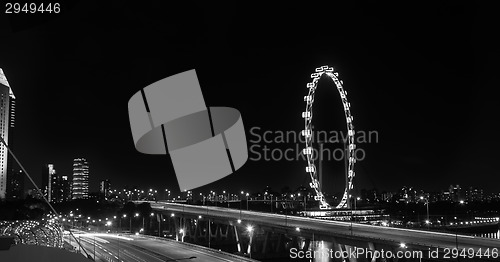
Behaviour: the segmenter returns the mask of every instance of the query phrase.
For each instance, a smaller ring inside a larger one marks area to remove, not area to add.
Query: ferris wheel
[[[301,134],[305,137],[305,147],[303,153],[307,159],[306,173],[310,176],[311,180],[310,187],[314,189],[316,194],[314,199],[320,202],[320,209],[331,209],[330,205],[326,200],[322,191],[315,164],[315,151],[313,145],[313,128],[312,124],[314,99],[319,79],[324,75],[333,80],[340,95],[344,110],[347,128],[347,140],[344,141],[345,145],[344,157],[346,161],[346,186],[341,201],[335,208],[345,208],[349,207],[348,201],[350,196],[349,194],[353,187],[353,179],[355,175],[354,169],[354,165],[356,161],[355,152],[356,147],[354,138],[355,132],[353,124],[353,117],[350,110],[350,104],[347,99],[347,93],[342,86],[343,81],[339,79],[337,71],[336,73],[332,67],[325,65],[315,69],[315,72],[311,74],[312,82],[307,83],[308,95],[303,97],[306,104],[306,108],[302,115],[305,123],[305,127]]]

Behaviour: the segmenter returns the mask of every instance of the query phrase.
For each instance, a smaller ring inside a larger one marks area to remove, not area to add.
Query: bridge
[[[171,233],[179,240],[209,246],[224,246],[232,251],[258,259],[263,259],[291,257],[291,252],[304,252],[318,250],[326,247],[336,252],[351,253],[355,250],[376,251],[385,251],[393,254],[417,251],[421,251],[424,260],[414,257],[414,261],[425,261],[428,257],[430,251],[439,255],[427,261],[455,261],[461,258],[466,258],[467,254],[474,252],[474,261],[499,261],[498,250],[500,246],[500,240],[483,238],[460,234],[368,225],[364,224],[340,221],[335,221],[267,213],[210,206],[199,206],[176,203],[147,201],[156,213],[161,213],[167,222],[167,228],[162,230]],[[350,261],[378,261],[367,257],[347,258]],[[404,260],[395,258],[381,261],[412,261],[409,257]],[[459,251],[455,257],[451,253],[455,248]]]
[[[164,262],[169,261],[195,261],[209,262],[213,261],[236,262],[252,262],[256,260],[217,250],[184,242],[144,235],[140,235],[105,233],[88,232],[75,229],[71,229],[72,235],[67,231],[63,232],[61,222],[56,217],[40,221],[32,220],[10,221],[0,221],[0,261],[14,262],[19,261],[37,261],[41,262],[64,261],[82,262],[91,261],[121,262],[154,261]]]

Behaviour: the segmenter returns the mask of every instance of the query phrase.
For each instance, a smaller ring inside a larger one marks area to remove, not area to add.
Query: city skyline
[[[162,156],[142,155],[134,150],[126,108],[128,98],[141,88],[164,77],[190,69],[196,68],[207,104],[232,106],[241,112],[249,140],[251,128],[258,127],[263,131],[302,131],[303,98],[310,73],[315,67],[325,64],[333,65],[339,72],[349,96],[357,132],[377,131],[379,138],[377,142],[358,145],[366,151],[366,159],[356,164],[355,188],[377,187],[389,190],[401,187],[402,176],[407,183],[431,190],[454,184],[466,184],[495,193],[499,179],[494,166],[495,147],[499,145],[494,122],[499,104],[494,102],[494,88],[498,83],[496,58],[500,55],[488,33],[492,24],[485,8],[480,6],[472,8],[458,4],[450,6],[436,6],[395,14],[384,9],[384,5],[358,7],[342,6],[343,14],[332,15],[319,9],[315,15],[293,8],[286,13],[264,12],[258,21],[254,21],[250,12],[239,15],[217,13],[220,19],[209,19],[204,11],[189,23],[178,24],[175,20],[183,21],[182,16],[163,19],[160,13],[147,15],[162,27],[142,23],[146,16],[130,17],[128,9],[121,9],[111,14],[95,15],[94,24],[86,25],[86,8],[74,9],[50,21],[21,24],[11,21],[10,26],[2,30],[9,37],[0,44],[0,62],[18,99],[16,117],[16,154],[37,182],[42,182],[37,172],[43,163],[55,163],[60,174],[71,176],[73,159],[83,155],[92,165],[92,173],[89,177],[90,191],[97,191],[100,180],[109,179],[117,186],[138,184],[145,187],[159,184],[172,188],[177,184],[173,168]],[[267,185],[277,188],[285,181],[292,186],[309,185],[305,171],[306,161],[298,159],[293,161],[250,161],[237,172],[220,181],[201,189],[248,186],[257,189]],[[339,95],[325,82],[318,92],[315,108],[317,130],[330,130],[346,132]],[[343,167],[341,163],[324,163],[326,192],[336,192],[343,183]],[[303,148],[301,143],[259,143],[248,144],[266,145],[273,149]],[[105,27],[100,26],[114,20],[128,22]],[[172,25],[176,28],[176,32],[166,32],[160,29]],[[330,24],[334,24],[334,33],[327,32]],[[112,10],[112,6],[104,6],[104,10]],[[322,40],[312,44],[314,37]]]

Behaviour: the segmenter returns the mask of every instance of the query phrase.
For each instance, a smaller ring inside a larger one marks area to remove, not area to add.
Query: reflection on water
[[[484,233],[479,233],[473,234],[476,236],[478,236],[488,238],[500,239],[500,230],[496,231],[498,232]]]

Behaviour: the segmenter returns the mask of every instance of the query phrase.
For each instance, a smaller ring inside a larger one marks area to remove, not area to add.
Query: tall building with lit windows
[[[57,191],[58,183],[57,174],[53,164],[47,164],[43,166],[42,173],[42,190],[44,195],[47,199],[49,202],[53,202],[55,193]]]
[[[89,195],[89,166],[87,160],[84,158],[75,158],[73,164],[73,171],[72,194],[72,199],[88,199]]]
[[[15,112],[13,108],[15,105],[15,97],[4,73],[0,67],[0,135],[8,145],[10,141],[9,132],[13,126],[15,117]],[[8,173],[9,168],[8,164],[9,154],[7,149],[2,143],[0,146],[0,199],[5,199],[7,191],[8,183]]]

